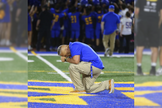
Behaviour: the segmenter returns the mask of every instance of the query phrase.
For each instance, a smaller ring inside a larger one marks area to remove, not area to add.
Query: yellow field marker
[[[33,51],[30,52],[34,55],[37,56],[37,54]]]
[[[51,83],[71,83],[73,82],[63,81],[48,81],[36,80],[28,80],[28,82],[38,82]],[[134,82],[115,82],[115,84],[134,84]],[[97,83],[101,83],[99,82],[94,82]]]
[[[121,93],[132,99],[134,99],[134,92],[123,92]]]
[[[162,93],[162,90],[158,90],[160,91],[137,91],[133,92],[135,93],[135,97],[137,95],[142,95],[154,93]]]
[[[134,105],[137,106],[153,106],[151,107],[156,106],[161,106],[159,104],[155,103],[154,102],[149,100],[144,97],[135,97],[135,98],[134,102],[135,100]]]
[[[4,82],[0,81],[0,84],[5,84],[18,85],[27,85],[25,86],[29,85],[26,83],[14,82]]]
[[[129,90],[134,91],[134,87],[115,87],[116,90]]]
[[[146,82],[139,84],[135,84],[135,87],[147,87],[145,86],[149,87],[162,86],[162,82]]]
[[[22,106],[27,106],[28,104],[28,102],[2,102],[4,103],[0,103],[0,108],[22,108]]]
[[[14,47],[10,47],[11,50],[16,53],[17,51]]]
[[[0,96],[11,97],[16,97],[23,98],[27,98],[28,96],[26,92],[26,94],[22,94],[16,93],[18,94],[8,93],[0,93]]]
[[[29,91],[25,90],[15,89],[0,89],[0,92],[17,92],[17,93],[21,92],[22,94],[22,92],[27,93]]]

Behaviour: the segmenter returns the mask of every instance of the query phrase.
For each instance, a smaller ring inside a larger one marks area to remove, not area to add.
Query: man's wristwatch
[[[65,61],[67,61],[67,58],[65,58]]]

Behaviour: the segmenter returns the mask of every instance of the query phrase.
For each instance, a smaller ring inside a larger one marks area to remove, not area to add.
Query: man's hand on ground
[[[67,57],[61,57],[61,61],[64,62],[65,62],[65,58]]]

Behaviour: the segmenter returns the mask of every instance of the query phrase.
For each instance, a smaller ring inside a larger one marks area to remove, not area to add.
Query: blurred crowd
[[[21,0],[0,0],[0,45],[1,47],[14,45],[19,47],[23,45],[27,45],[27,16],[26,18],[27,10],[27,1]]]
[[[38,39],[38,30],[36,30],[37,22],[39,18],[39,16],[42,11],[44,5],[47,5],[47,9],[54,15],[55,23],[52,29],[51,28],[50,50],[56,50],[59,45],[63,44],[67,44],[71,41],[78,41],[83,42],[90,45],[94,50],[99,51],[103,51],[104,49],[102,42],[102,39],[103,35],[101,32],[101,28],[100,26],[102,18],[104,14],[108,13],[108,9],[109,5],[114,5],[115,7],[115,13],[118,14],[120,19],[126,17],[126,13],[129,12],[131,16],[129,17],[132,19],[132,23],[133,23],[134,13],[134,0],[28,0],[28,43],[29,41],[28,49],[30,50],[34,48],[36,48]],[[119,49],[124,49],[126,46],[126,39],[120,39],[120,31],[121,27],[119,25],[119,29],[116,31],[117,33],[115,45],[115,51],[121,52],[121,53],[125,50],[121,50]],[[73,22],[69,16],[70,13],[76,13],[74,12],[79,12],[79,17],[76,23],[80,26],[76,28],[80,29],[75,33],[72,29],[72,23],[75,23],[75,18],[73,18],[74,20]],[[133,29],[132,27],[132,32],[129,39],[130,50],[129,52],[134,50],[134,40]],[[91,34],[86,33],[88,27],[86,27],[90,22],[93,26],[93,30]],[[41,40],[41,48],[45,48],[46,46],[46,37],[44,34],[44,36]],[[85,15],[89,15],[92,17],[91,21],[84,22],[83,18]],[[133,24],[130,25],[133,26]]]
[[[27,1],[19,0],[0,0],[0,46],[9,46],[11,45],[20,46],[23,44],[28,44],[28,49],[31,50],[36,48],[38,43],[38,35],[39,30],[36,29],[38,20],[42,11],[44,6],[46,5],[48,10],[54,15],[55,23],[50,33],[51,37],[49,44],[50,46],[50,50],[56,50],[59,45],[63,44],[67,44],[71,41],[78,41],[83,42],[90,45],[94,50],[99,51],[103,51],[104,49],[102,41],[103,34],[101,32],[101,28],[100,26],[102,18],[104,14],[108,13],[108,9],[109,5],[115,5],[115,13],[118,14],[120,19],[125,18],[128,11],[132,20],[132,25],[131,23],[132,29],[131,34],[129,37],[129,52],[134,50],[133,20],[134,16],[134,0],[28,0],[28,8],[26,7]],[[121,26],[116,30],[117,34],[115,42],[115,50],[122,53],[126,47],[126,39],[121,38],[120,34]],[[41,40],[41,49],[46,47],[46,40],[47,36],[45,34]],[[73,18],[73,22],[69,16],[70,13],[75,13],[79,13],[79,18]],[[89,23],[93,25],[93,30],[90,35],[87,32]],[[77,32],[72,29],[72,23],[77,23],[80,25],[77,27],[78,31]],[[93,18],[86,21],[83,20],[85,15],[89,15]],[[28,33],[26,32],[28,28]]]

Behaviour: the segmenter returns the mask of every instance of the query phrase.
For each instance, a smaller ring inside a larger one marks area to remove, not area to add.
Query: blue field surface
[[[60,83],[40,82],[42,81],[38,82],[29,81],[28,84],[28,85],[30,88],[28,94],[29,100],[28,107],[34,108],[38,108],[42,107],[51,108],[51,107],[56,108],[100,108],[114,108],[112,107],[119,108],[133,108],[134,106],[134,100],[123,94],[123,92],[129,93],[133,93],[135,91],[131,90],[115,90],[115,93],[111,94],[108,93],[108,90],[105,90],[101,92],[96,93],[92,93],[82,94],[85,96],[81,96],[78,94],[70,94],[69,91],[65,93],[64,92],[65,89],[70,88],[74,89],[74,85],[71,83]],[[79,98],[81,102],[81,104],[83,100],[83,104],[87,103],[85,104],[87,105],[76,105],[79,103],[72,102],[67,104],[66,100],[68,96],[72,99]],[[115,87],[134,87],[134,84],[117,84],[119,83],[115,84]],[[46,99],[50,98],[55,99],[56,96],[56,100],[54,101],[48,102],[43,100],[43,98]],[[41,88],[45,87],[46,89],[47,90],[35,90],[31,88],[34,87]],[[61,94],[61,91],[52,91],[52,88],[55,87],[63,90]],[[61,102],[60,102],[59,98],[57,101],[57,96],[62,97]],[[38,103],[37,98],[40,99]],[[30,99],[30,98],[32,98],[31,102]],[[49,91],[47,88],[49,87]],[[40,101],[41,99],[42,97],[42,101]],[[33,90],[35,91],[30,91]],[[48,93],[49,92],[51,93]]]

